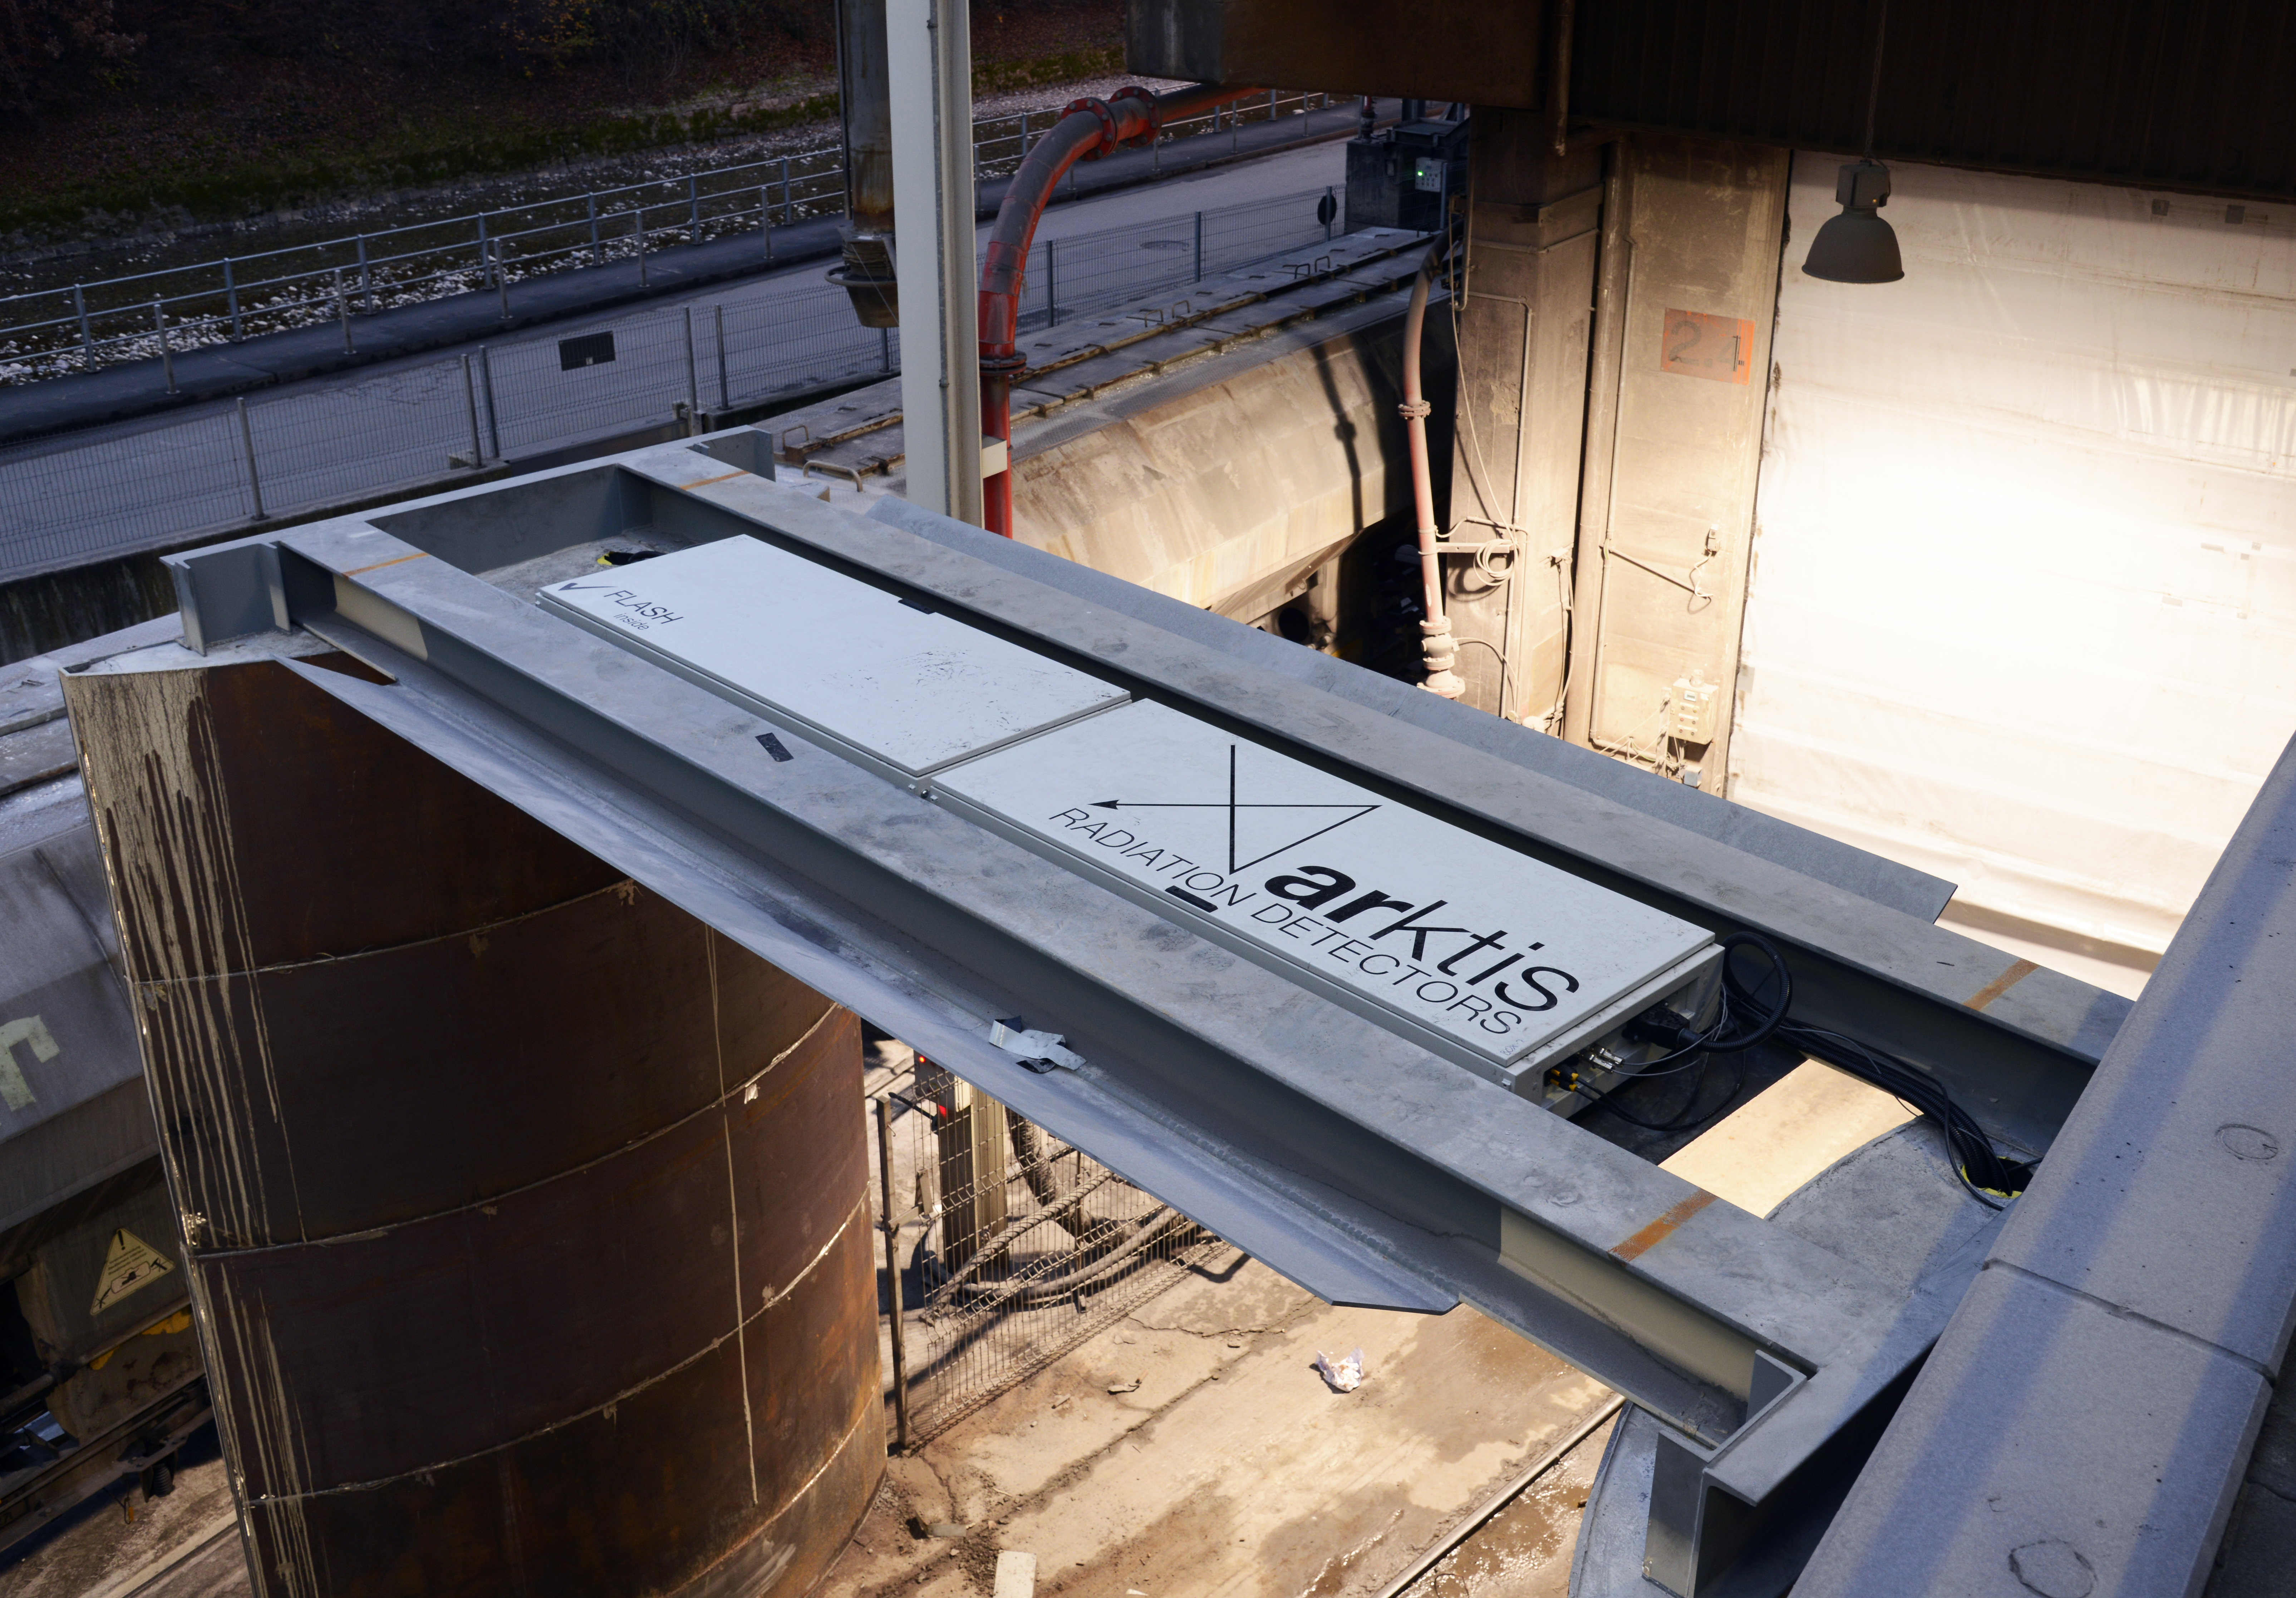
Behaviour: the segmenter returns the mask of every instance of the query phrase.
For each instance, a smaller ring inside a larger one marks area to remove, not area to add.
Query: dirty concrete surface
[[[1599,1427],[1401,1594],[1398,1598],[1566,1598],[1579,1525],[1604,1450],[1616,1422],[1611,1420]]]
[[[123,1598],[146,1586],[135,1578],[210,1539],[219,1528],[231,1528],[225,1541],[226,1569],[238,1586],[216,1591],[246,1591],[229,1485],[211,1426],[194,1435],[180,1455],[174,1491],[161,1499],[146,1500],[132,1480],[79,1506],[57,1527],[0,1557],[0,1598]],[[191,1586],[170,1586],[167,1598],[209,1598],[208,1593]]]
[[[823,1589],[838,1594],[987,1594],[997,1550],[1035,1553],[1040,1592],[1107,1597],[1219,1594],[1231,1598],[1328,1598],[1378,1593],[1441,1534],[1482,1505],[1609,1397],[1606,1389],[1465,1307],[1439,1317],[1326,1307],[1253,1260],[1218,1277],[1201,1276],[1165,1292],[908,1456],[890,1461],[885,1490]],[[1361,1347],[1367,1376],[1354,1393],[1333,1394],[1312,1367],[1318,1350],[1341,1356]],[[961,1526],[959,1538],[918,1537],[912,1526]]]

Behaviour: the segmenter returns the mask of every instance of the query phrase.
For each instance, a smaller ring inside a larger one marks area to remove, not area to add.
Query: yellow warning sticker
[[[90,1315],[98,1314],[175,1270],[174,1264],[134,1233],[124,1228],[116,1230],[111,1241],[91,1307]]]

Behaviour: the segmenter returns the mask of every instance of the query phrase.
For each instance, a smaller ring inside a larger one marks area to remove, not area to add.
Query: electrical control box
[[[884,776],[1486,1078],[1566,1111],[1649,1049],[1626,1040],[1624,1028],[1661,1004],[1685,1023],[1702,1020],[1718,979],[1719,950],[1708,932],[1501,843],[1167,705],[1133,701],[1124,690],[1044,655],[753,538],[735,537],[550,586],[537,597],[545,609]]]
[[[1721,685],[1704,682],[1696,671],[1687,676],[1677,678],[1673,684],[1669,703],[1669,732],[1673,740],[1689,745],[1711,744],[1717,733]]]

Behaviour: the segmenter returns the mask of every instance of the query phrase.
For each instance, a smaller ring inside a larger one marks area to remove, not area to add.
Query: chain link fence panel
[[[683,407],[714,414],[898,373],[898,332],[862,327],[841,289],[802,281],[727,303],[652,309],[611,323],[486,345],[470,355],[381,366],[348,379],[148,427],[122,424],[60,447],[47,439],[0,452],[0,582],[176,545],[393,495],[452,486],[454,471],[502,460],[524,461],[674,422]],[[1227,207],[1037,243],[1031,251],[1022,299],[1024,330],[1168,293],[1184,299],[1199,281],[1265,261],[1270,276],[1308,263],[1332,229],[1316,217],[1328,189],[1312,189],[1268,202]]]
[[[929,1062],[919,1061],[907,1116],[909,1147],[902,1151],[922,1230],[905,1251],[923,1298],[904,1307],[911,1445],[946,1430],[1167,1289],[1201,1273],[1218,1273],[1240,1257],[1231,1246],[1086,1154]]]

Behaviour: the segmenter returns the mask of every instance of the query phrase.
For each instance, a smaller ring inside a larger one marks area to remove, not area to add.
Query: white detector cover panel
[[[1125,701],[1125,692],[946,616],[906,605],[892,595],[752,538],[735,537],[549,586],[539,596],[544,606],[746,706],[855,750],[910,778]]]
[[[1709,945],[1707,931],[1161,706],[1144,701],[971,761],[934,779],[934,797],[1035,846],[1085,865],[1162,906],[1210,922],[1237,943],[1435,1033],[1495,1065],[1510,1063]]]

